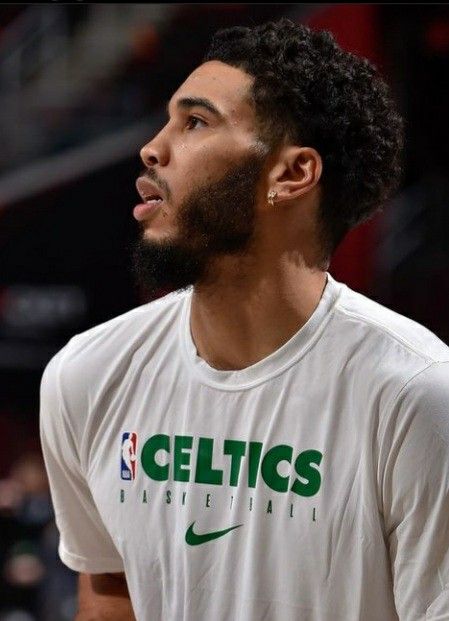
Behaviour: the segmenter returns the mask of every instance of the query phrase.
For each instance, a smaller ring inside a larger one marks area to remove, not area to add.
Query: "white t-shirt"
[[[94,573],[125,571],[137,621],[404,621],[449,619],[449,348],[427,329],[349,289],[330,276],[318,307],[305,325],[281,348],[253,366],[237,371],[215,370],[198,357],[189,328],[191,290],[171,294],[75,336],[47,365],[41,388],[41,436],[60,535],[60,559],[74,571]]]

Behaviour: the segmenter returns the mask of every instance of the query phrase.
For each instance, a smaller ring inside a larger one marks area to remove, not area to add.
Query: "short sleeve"
[[[40,430],[41,442],[55,514],[56,524],[60,534],[59,555],[64,564],[75,571],[89,573],[123,572],[123,562],[109,534],[105,528],[80,467],[76,440],[72,432],[69,418],[64,408],[62,396],[59,389],[59,377],[64,351],[63,349],[48,364],[42,377],[40,395]]]
[[[382,464],[382,487],[384,522],[390,557],[395,602],[400,621],[435,621],[449,618],[449,363],[434,363],[409,381],[397,396],[384,431],[380,455]]]

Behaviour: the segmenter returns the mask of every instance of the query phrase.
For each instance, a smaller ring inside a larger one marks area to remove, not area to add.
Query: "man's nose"
[[[160,132],[156,137],[141,148],[140,155],[142,161],[146,167],[152,167],[158,164],[164,167],[168,162],[169,156],[167,147],[163,142]]]

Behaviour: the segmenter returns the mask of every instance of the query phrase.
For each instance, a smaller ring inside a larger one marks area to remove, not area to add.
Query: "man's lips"
[[[141,176],[136,181],[136,189],[144,202],[139,204],[134,208],[133,213],[134,218],[139,222],[148,219],[161,205],[164,201],[163,195],[157,186],[152,183],[147,177]]]
[[[163,199],[164,198],[161,190],[146,177],[142,176],[136,179],[136,188],[140,196],[144,202],[147,202],[149,199],[158,197]]]
[[[133,215],[136,220],[140,222],[147,220],[151,215],[155,213],[164,202],[163,199],[159,201],[151,201],[143,203],[136,205],[133,211]]]

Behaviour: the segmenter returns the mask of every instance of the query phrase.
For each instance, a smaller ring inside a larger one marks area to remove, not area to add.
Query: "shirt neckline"
[[[330,274],[326,272],[327,280],[322,296],[316,308],[308,320],[285,344],[268,356],[253,365],[240,370],[219,370],[212,367],[198,355],[192,336],[190,328],[190,315],[191,303],[193,288],[184,299],[180,321],[180,335],[182,354],[189,371],[202,383],[212,387],[228,391],[236,391],[250,389],[282,373],[306,354],[320,336],[332,314],[331,312],[336,303],[342,289],[342,284],[335,281]]]

